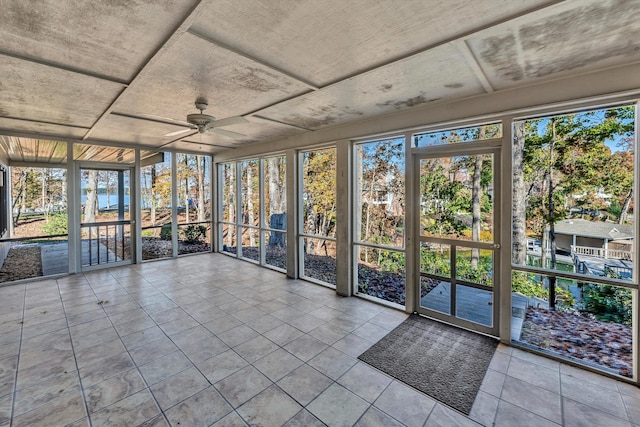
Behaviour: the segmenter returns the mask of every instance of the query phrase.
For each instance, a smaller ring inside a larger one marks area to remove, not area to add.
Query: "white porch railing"
[[[631,251],[620,250],[616,249],[608,249],[591,247],[579,246],[575,246],[571,245],[571,255],[582,255],[601,258],[608,259],[612,259],[633,260],[633,255]]]

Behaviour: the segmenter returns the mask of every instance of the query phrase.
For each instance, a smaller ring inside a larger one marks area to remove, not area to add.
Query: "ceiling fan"
[[[208,108],[208,104],[205,100],[199,99],[194,103],[196,108],[201,112],[187,115],[187,123],[181,122],[189,128],[168,133],[164,135],[168,137],[175,136],[188,132],[199,133],[201,134],[211,132],[225,136],[234,139],[241,139],[247,137],[245,135],[219,128],[236,124],[249,123],[244,117],[237,116],[216,120],[213,116],[203,113]]]

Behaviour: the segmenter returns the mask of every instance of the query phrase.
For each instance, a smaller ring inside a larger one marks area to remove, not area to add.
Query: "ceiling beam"
[[[5,51],[0,51],[0,56],[10,57],[16,59],[33,63],[73,73],[95,78],[97,79],[119,84],[126,87],[129,82],[114,77],[105,75],[58,63],[41,59]]]
[[[461,53],[465,59],[467,63],[472,70],[487,93],[491,93],[495,91],[495,90],[488,79],[484,71],[466,42],[466,40],[460,40],[452,43]]]
[[[161,146],[152,146],[142,145],[135,143],[126,143],[111,141],[89,139],[91,140],[84,140],[77,138],[68,137],[52,134],[47,134],[19,131],[8,129],[0,129],[0,148],[9,156],[3,143],[3,137],[8,137],[36,139],[64,142],[69,142],[75,144],[80,144],[102,146],[114,148],[120,148],[145,151],[159,151],[176,152],[202,155],[202,152],[187,150],[166,148],[162,150],[160,149],[173,142],[179,142],[182,138],[177,139]]]
[[[9,161],[9,164],[6,166],[15,167],[21,167],[44,168],[64,168],[66,164],[66,159],[62,162],[58,163],[50,163],[38,161],[33,162],[17,161]]]
[[[79,138],[67,137],[55,134],[39,133],[20,131],[9,129],[4,129],[0,128],[0,135],[5,136],[19,138],[37,139],[64,142],[69,142],[79,144],[84,144],[122,148],[134,149],[138,148],[143,149],[154,150],[158,147],[151,147],[133,143],[125,143],[113,141],[99,140],[84,140]]]
[[[204,142],[198,142],[183,140],[173,141],[175,142],[181,142],[191,144],[205,145],[206,146],[218,147],[226,149],[237,149],[237,147],[230,146],[212,143]]]
[[[9,148],[4,145],[6,144],[4,140],[4,138],[0,137],[0,163],[3,158],[8,163],[10,159],[8,149]]]
[[[260,112],[265,110],[276,105],[292,100],[304,97],[304,96],[315,91],[310,90],[300,94],[293,95],[284,99],[279,100],[269,104],[265,106],[259,107],[258,109],[242,114],[242,116],[253,116]],[[266,119],[269,120],[271,119]]]
[[[310,89],[314,91],[319,89],[319,87],[302,78],[268,63],[247,54],[230,46],[214,40],[190,28],[187,32],[192,35],[197,37],[207,42],[215,45],[234,54],[264,66],[280,74],[284,75],[305,85]]]
[[[26,118],[9,116],[0,116],[0,119],[4,119],[21,121],[30,123],[34,123],[52,125],[65,127],[77,129],[83,129],[87,130],[91,127],[84,126],[72,125],[55,122],[39,120],[30,119]]]
[[[110,115],[121,117],[138,120],[140,120],[157,123],[175,126],[178,127],[183,127],[181,128],[187,127],[187,123],[182,123],[178,121],[174,121],[164,120],[160,118],[149,117],[145,116],[133,115],[134,114],[123,113],[112,111]]]
[[[164,147],[173,143],[178,142],[184,139],[192,136],[198,133],[198,130],[195,130],[195,131],[191,133],[175,139],[159,146],[158,149],[160,149]]]
[[[113,110],[115,106],[124,95],[127,89],[138,83],[150,68],[154,64],[158,61],[162,54],[177,42],[188,29],[196,18],[200,15],[201,10],[206,6],[204,0],[199,0],[182,21],[166,40],[156,50],[151,56],[149,60],[140,68],[129,83],[129,85],[120,92],[109,106],[94,123],[90,130],[86,133],[82,139],[85,140],[89,138],[100,124],[105,120]]]
[[[312,129],[306,128],[277,120],[254,114],[252,117],[271,122],[286,126],[292,128],[300,130],[308,131],[312,131]]]

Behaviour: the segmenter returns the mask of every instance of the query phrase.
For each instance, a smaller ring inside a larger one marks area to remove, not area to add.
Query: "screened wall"
[[[354,295],[498,337],[502,341],[618,377],[637,381],[638,289],[634,205],[636,195],[635,104],[591,107],[587,102],[578,108],[544,114],[544,108],[530,116],[498,115],[442,125],[432,125],[377,137],[335,141],[335,145],[312,148],[290,148],[282,155],[271,157],[267,154],[218,164],[220,205],[218,215],[219,245],[222,252],[283,271],[293,278],[300,278],[335,288],[339,295]],[[279,260],[296,264],[294,270]],[[288,236],[286,229],[297,231],[295,236]],[[296,208],[286,215],[286,206]]]
[[[218,166],[219,192],[218,228],[219,232],[219,246],[223,252],[281,271],[287,271],[287,217],[286,158],[282,155],[271,156],[221,164]]]

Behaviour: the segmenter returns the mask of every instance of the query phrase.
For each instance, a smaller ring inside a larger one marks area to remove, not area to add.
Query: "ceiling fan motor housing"
[[[190,114],[187,117],[187,121],[197,127],[199,132],[202,133],[206,132],[208,125],[216,119],[214,117],[209,115],[200,113]]]

